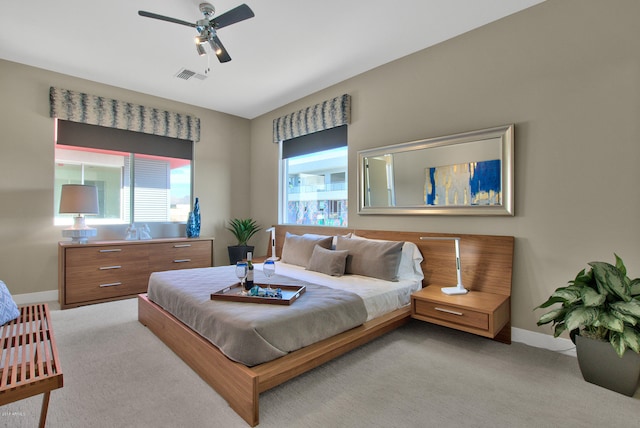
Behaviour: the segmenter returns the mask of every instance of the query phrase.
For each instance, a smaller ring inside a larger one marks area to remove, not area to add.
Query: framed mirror
[[[358,214],[449,215],[513,215],[513,167],[514,125],[507,125],[493,128],[358,151]]]

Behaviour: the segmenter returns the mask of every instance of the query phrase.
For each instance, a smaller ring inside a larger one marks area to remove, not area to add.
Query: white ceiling
[[[137,11],[143,10],[192,22],[202,18],[197,0],[104,0],[3,0],[0,4],[0,58],[231,114],[250,119],[363,72],[443,41],[541,2],[540,0],[210,0],[219,15],[245,1],[255,13],[255,17],[219,30],[218,35],[232,57],[232,62],[220,64],[213,55],[198,57],[193,40],[197,30],[189,27],[138,16]],[[205,80],[195,79],[183,80],[174,77],[183,67],[204,75],[206,67],[211,67]]]

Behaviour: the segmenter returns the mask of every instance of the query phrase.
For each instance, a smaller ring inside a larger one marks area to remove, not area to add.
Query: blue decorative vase
[[[200,233],[201,220],[199,202],[199,200],[196,196],[195,200],[193,212],[190,212],[188,218],[186,226],[186,236],[189,238],[195,238],[199,237]]]

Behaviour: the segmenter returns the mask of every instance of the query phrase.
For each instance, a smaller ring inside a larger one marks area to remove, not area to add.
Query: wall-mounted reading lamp
[[[271,257],[267,258],[270,260],[276,261],[279,259],[276,255],[276,248],[275,231],[275,227],[272,227],[267,229],[266,228],[265,232],[271,232],[271,247],[272,253]]]
[[[453,287],[445,287],[441,288],[442,292],[448,295],[454,295],[465,294],[469,291],[463,286],[461,278],[461,273],[460,252],[459,245],[460,237],[420,237],[420,240],[453,240],[455,244],[456,261],[457,281],[457,286]]]

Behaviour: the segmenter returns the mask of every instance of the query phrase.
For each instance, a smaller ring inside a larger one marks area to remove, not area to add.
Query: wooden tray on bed
[[[272,284],[270,285],[273,290],[280,288],[282,293],[282,298],[251,296],[241,294],[242,289],[240,283],[237,283],[233,285],[217,292],[211,294],[211,300],[223,300],[239,302],[269,304],[290,305],[302,295],[306,290],[306,286],[299,286]],[[263,288],[266,288],[266,284],[255,284]]]

